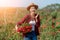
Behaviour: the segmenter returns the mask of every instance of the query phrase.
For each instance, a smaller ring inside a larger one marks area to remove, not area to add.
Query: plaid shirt
[[[17,25],[21,25],[22,24],[26,21],[27,23],[31,20],[31,16],[29,14],[25,16],[17,23]],[[40,26],[40,18],[38,14],[37,20],[39,21],[36,22],[35,29],[36,35],[39,35],[39,29],[38,29]],[[36,13],[35,16],[37,15]],[[25,35],[27,34],[22,34]],[[36,20],[36,19],[35,18],[35,20]]]

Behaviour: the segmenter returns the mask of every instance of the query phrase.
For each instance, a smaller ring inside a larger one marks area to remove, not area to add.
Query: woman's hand
[[[37,19],[38,15],[38,13],[35,18]]]
[[[16,24],[15,28],[17,32],[18,29],[18,26]]]
[[[37,23],[38,19],[37,21],[38,13],[35,17]]]

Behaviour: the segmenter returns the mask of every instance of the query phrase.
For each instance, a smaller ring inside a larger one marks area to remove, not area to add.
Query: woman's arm
[[[40,26],[40,17],[37,13],[36,18],[36,23],[39,28]]]
[[[21,25],[23,22],[24,24],[24,22],[28,16],[29,15],[24,16],[17,24],[17,25]]]
[[[28,16],[27,14],[26,16],[25,16],[18,22],[17,23],[15,27],[16,31],[18,30],[18,25],[21,25],[23,22],[24,24],[24,22]]]

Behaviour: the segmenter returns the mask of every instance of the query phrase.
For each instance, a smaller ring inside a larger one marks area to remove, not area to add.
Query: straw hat
[[[38,9],[38,5],[37,5],[33,3],[31,3],[27,8],[27,10],[30,10],[31,7],[35,7],[35,9]]]

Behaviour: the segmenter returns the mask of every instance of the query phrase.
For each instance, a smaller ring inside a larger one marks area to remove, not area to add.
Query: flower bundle
[[[21,26],[23,27],[19,27],[17,31],[22,33],[26,33],[31,32],[32,26],[31,25],[27,23],[23,23]]]

